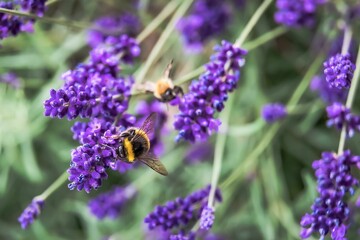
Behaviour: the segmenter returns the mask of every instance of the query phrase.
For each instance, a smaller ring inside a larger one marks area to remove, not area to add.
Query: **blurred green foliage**
[[[24,34],[4,40],[0,53],[1,72],[13,71],[21,77],[22,88],[15,90],[1,83],[0,91],[0,239],[99,239],[111,235],[115,239],[143,239],[145,232],[144,217],[157,205],[210,184],[213,158],[194,165],[186,164],[183,159],[190,145],[173,143],[174,134],[162,138],[166,144],[166,152],[161,158],[171,174],[164,179],[146,168],[138,168],[122,175],[114,172],[99,190],[90,194],[68,190],[65,183],[48,199],[39,219],[28,230],[22,231],[16,219],[33,197],[39,194],[68,168],[71,150],[77,146],[70,131],[72,123],[65,120],[44,118],[42,103],[48,96],[50,88],[58,88],[61,84],[60,75],[86,58],[89,49],[86,45],[85,31],[47,23],[40,20],[36,25],[35,34]],[[259,118],[260,107],[268,101],[287,102],[315,58],[321,53],[317,44],[325,38],[335,38],[335,33],[329,30],[336,19],[326,12],[330,10],[325,8],[320,17],[320,24],[312,30],[302,29],[291,31],[249,53],[246,59],[232,112],[220,180],[220,184],[238,168],[244,166],[242,175],[232,184],[223,189],[224,201],[217,208],[213,232],[227,239],[298,239],[300,217],[308,211],[316,195],[316,188],[311,163],[325,150],[336,151],[340,133],[325,127],[325,107],[314,94],[307,89],[300,102],[306,109],[301,113],[292,115],[275,127],[264,124]],[[59,0],[50,6],[45,15],[74,21],[89,22],[97,17],[114,13],[119,14],[134,7],[131,1],[104,0],[100,1],[76,0]],[[101,221],[90,215],[86,205],[88,200],[115,185],[123,185],[133,183],[140,188],[137,196],[126,208],[118,219]],[[168,40],[162,50],[161,56],[148,74],[149,80],[154,80],[160,75],[168,61],[174,57],[176,65],[175,79],[197,68],[207,61],[213,45],[220,39],[212,40],[200,56],[187,56],[182,49],[179,33],[175,32]],[[234,9],[235,19],[223,37],[231,42],[235,40],[261,1],[247,1],[245,9]],[[143,1],[139,13],[144,25],[156,16],[167,1]],[[253,39],[275,28],[272,17],[275,7],[271,7],[255,27],[249,39]],[[166,26],[166,22],[142,43],[142,58],[133,69],[126,69],[131,73],[146,59],[158,37]],[[274,135],[255,160],[247,157],[255,150],[271,130]],[[348,143],[353,152],[360,153],[357,144],[360,138],[356,137]],[[144,97],[133,98],[129,112],[133,112],[136,100]],[[352,224],[351,231],[356,232],[357,224]],[[359,111],[357,98],[354,111]]]

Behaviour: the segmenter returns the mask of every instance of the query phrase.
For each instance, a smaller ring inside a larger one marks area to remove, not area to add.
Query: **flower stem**
[[[351,27],[346,24],[345,26],[344,33],[343,46],[342,44],[341,54],[344,55],[348,53],[351,41],[352,35],[352,31]]]
[[[176,1],[174,0],[175,1],[170,1],[164,8],[146,27],[136,38],[138,43],[140,43],[147,37],[174,11],[178,5],[179,5],[180,1]]]
[[[346,107],[350,109],[351,109],[355,96],[356,91],[360,76],[360,44],[359,46],[356,63],[356,68],[354,74],[349,92],[346,103]],[[342,154],[342,153],[344,149],[346,137],[346,125],[344,125],[341,132],[340,137],[338,149],[338,155]]]
[[[50,0],[46,2],[45,5],[46,6],[48,6],[59,1],[60,0]]]
[[[246,42],[243,47],[249,51],[254,49],[264,44],[277,37],[282,35],[282,34],[286,33],[288,29],[282,26],[280,26],[272,30],[249,42]]]
[[[145,63],[141,69],[140,67],[140,69],[136,75],[136,82],[139,83],[143,82],[145,76],[156,59],[160,53],[164,45],[174,30],[176,25],[178,21],[185,13],[190,6],[193,0],[184,0],[175,13],[168,24],[158,40],[149,55]]]
[[[236,41],[234,45],[240,48],[250,33],[251,31],[258,21],[267,8],[269,7],[272,0],[264,0],[263,2],[258,8],[251,18],[247,24],[239,37]]]
[[[174,80],[174,84],[179,85],[180,85],[187,82],[187,81],[191,80],[195,78],[204,72],[205,69],[204,66],[201,66],[196,69],[188,73],[182,77],[178,79],[175,82]]]
[[[43,193],[37,196],[37,198],[44,200],[45,200],[54,192],[61,186],[64,184],[68,177],[68,173],[66,171],[56,179]]]
[[[41,21],[62,25],[73,28],[81,29],[94,28],[89,26],[91,25],[87,23],[77,22],[71,21],[63,19],[58,19],[47,17],[41,17],[37,16],[37,15],[19,11],[7,9],[5,8],[0,8],[0,12],[12,15],[24,17],[41,20]]]
[[[211,187],[208,200],[208,206],[213,208],[214,206],[215,201],[214,203],[215,194],[220,175],[223,157],[227,135],[225,134],[219,133],[217,136],[215,145],[214,156],[214,160],[212,174],[211,183]],[[226,128],[228,127],[229,123],[230,116],[232,111],[233,104],[236,96],[233,94],[231,94],[227,105],[225,109],[224,114],[222,120],[222,126]]]
[[[255,167],[259,160],[259,157],[264,150],[268,147],[272,140],[275,136],[280,127],[279,123],[277,123],[272,126],[267,131],[259,143],[256,147],[243,161],[237,168],[233,170],[229,177],[227,177],[221,185],[222,189],[226,188],[236,181],[242,178],[247,173],[251,172]],[[309,84],[312,77],[316,72],[320,66],[323,58],[320,54],[314,61],[311,65],[295,91],[292,97],[288,102],[287,106],[292,106],[297,105],[301,97],[304,93]]]

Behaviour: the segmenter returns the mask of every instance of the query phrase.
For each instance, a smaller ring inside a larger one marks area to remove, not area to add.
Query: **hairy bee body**
[[[126,160],[130,162],[134,162],[137,158],[148,152],[150,149],[150,141],[147,135],[143,130],[136,128],[133,127],[128,129],[122,134],[128,134],[129,132],[129,136],[123,138],[123,157],[127,159]],[[132,140],[134,136],[138,136],[135,141],[132,141]]]

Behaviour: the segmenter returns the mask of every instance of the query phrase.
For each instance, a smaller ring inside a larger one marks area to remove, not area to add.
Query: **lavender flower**
[[[214,114],[223,110],[225,101],[228,99],[228,94],[236,89],[240,73],[240,69],[245,63],[244,57],[247,52],[244,50],[236,47],[226,41],[222,41],[221,45],[215,47],[215,54],[210,58],[211,60],[206,66],[206,71],[201,75],[197,81],[193,81],[189,87],[189,92],[183,96],[181,100],[178,99],[171,104],[179,106],[180,113],[175,116],[174,128],[179,131],[176,141],[183,139],[192,142],[200,140],[205,140],[210,136],[212,131],[217,131],[221,123],[220,120],[215,118]]]
[[[7,84],[12,87],[16,89],[20,87],[20,81],[18,77],[13,73],[12,73],[8,72],[10,73],[5,73],[0,75],[0,82]]]
[[[318,6],[328,1],[326,0],[276,0],[276,6],[278,10],[275,14],[274,18],[277,23],[282,24],[289,27],[293,27],[312,26],[314,23],[315,14]]]
[[[68,184],[69,189],[72,190],[76,188],[79,192],[84,189],[88,194],[93,189],[97,189],[102,185],[102,181],[108,178],[106,171],[110,168],[114,170],[119,170],[118,160],[115,162],[116,154],[112,149],[118,149],[119,145],[119,141],[111,137],[119,134],[119,132],[127,128],[135,119],[130,115],[126,115],[115,124],[112,122],[104,120],[103,118],[99,119],[95,118],[87,124],[75,124],[72,130],[74,133],[74,137],[83,145],[78,147],[72,151],[72,159],[68,171],[70,184]]]
[[[338,156],[335,153],[327,152],[322,153],[322,159],[314,161],[313,166],[317,180],[319,197],[315,201],[311,208],[313,213],[308,213],[303,216],[301,222],[302,229],[300,235],[302,239],[308,238],[312,234],[318,231],[323,239],[328,233],[331,233],[332,239],[345,239],[347,225],[346,225],[349,218],[350,210],[344,198],[347,192],[352,195],[359,184],[359,182],[351,173],[351,168],[355,166],[359,169],[360,156],[352,156],[350,150],[346,150],[342,155]]]
[[[40,214],[42,209],[44,205],[44,200],[38,198],[34,198],[31,203],[27,206],[18,219],[19,223],[20,223],[22,228],[25,229],[29,227],[29,225],[31,225]]]
[[[164,146],[161,140],[161,137],[169,133],[169,129],[165,126],[166,121],[167,123],[168,117],[166,111],[166,106],[162,103],[156,100],[151,102],[142,101],[138,102],[136,107],[135,112],[138,117],[138,121],[141,125],[142,124],[146,118],[148,116],[152,113],[157,113],[157,118],[154,129],[154,134],[152,135],[150,140],[151,144],[152,151],[158,156],[162,154],[164,150]]]
[[[349,88],[352,80],[354,71],[356,66],[352,62],[350,59],[350,55],[348,54],[343,55],[341,54],[336,54],[336,55],[332,57],[325,62],[324,63],[324,72],[326,80],[329,84],[331,87],[335,87],[339,89],[345,88]]]
[[[320,97],[325,103],[330,104],[336,102],[343,102],[346,100],[348,92],[346,89],[340,89],[333,87],[330,86],[326,81],[324,77],[325,76],[315,76],[312,80],[310,85],[310,89],[313,91],[317,92]]]
[[[135,36],[138,32],[140,28],[140,20],[134,15],[130,13],[125,13],[120,16],[108,16],[102,17],[96,20],[94,24],[94,29],[89,30],[88,33],[87,40],[89,45],[94,48],[100,44],[104,43],[108,36],[118,36],[122,34],[126,34],[130,36]]]
[[[287,112],[286,108],[283,104],[279,103],[270,103],[265,105],[264,105],[262,109],[262,116],[264,120],[268,123],[273,123],[287,116],[288,113]]]
[[[50,98],[44,102],[45,116],[56,117],[62,118],[66,116],[70,120],[79,116],[85,118],[102,116],[108,118],[113,118],[124,113],[128,107],[128,102],[133,81],[132,77],[123,77],[119,76],[120,70],[118,67],[119,61],[126,63],[131,63],[134,57],[140,56],[140,49],[135,40],[124,35],[117,38],[113,37],[108,37],[106,41],[109,47],[100,46],[91,51],[89,62],[78,66],[73,70],[66,72],[62,77],[65,82],[63,88],[56,90],[52,89],[50,92]]]
[[[210,0],[196,0],[189,16],[183,18],[179,21],[178,28],[182,35],[183,40],[186,46],[192,51],[200,51],[205,43],[211,38],[220,34],[226,27],[230,19],[230,13],[228,5],[224,1]]]
[[[214,222],[215,218],[214,213],[214,209],[212,207],[206,206],[202,211],[200,221],[200,229],[206,230],[210,230]]]
[[[155,207],[154,211],[149,214],[144,220],[150,230],[160,227],[164,230],[168,230],[178,228],[182,228],[186,226],[190,221],[195,219],[199,219],[203,210],[207,205],[208,196],[210,191],[210,186],[205,188],[197,191],[184,198],[178,198],[175,200],[167,202],[165,206],[159,206]],[[215,199],[221,203],[222,199],[221,194],[219,189],[216,190]],[[180,238],[173,238],[176,239],[182,239]],[[178,233],[181,235],[183,233]]]
[[[213,159],[214,151],[213,145],[211,143],[207,142],[203,143],[194,144],[190,145],[185,155],[184,160],[187,164],[194,164],[211,159]]]
[[[45,4],[47,0],[21,0],[20,4],[21,6],[21,10],[32,14],[36,14],[37,16],[42,17],[43,16],[46,9]]]
[[[187,234],[182,231],[180,233],[176,234],[170,235],[169,240],[195,240],[196,234],[193,232],[191,232]]]
[[[7,14],[3,13],[0,13],[0,39],[3,39],[11,36],[15,36],[19,34],[19,33],[23,31],[22,27],[24,23],[24,21],[21,17]],[[10,10],[14,10],[15,6],[13,2],[0,1],[0,6],[1,8],[5,8]]]
[[[130,185],[124,188],[122,187],[114,187],[111,191],[101,194],[95,198],[89,201],[88,206],[92,214],[96,216],[98,219],[102,219],[108,217],[113,219],[117,218],[123,209],[125,204],[136,194],[136,190],[134,186]]]
[[[340,103],[336,102],[326,108],[327,113],[329,120],[327,121],[327,125],[328,127],[335,126],[336,128],[340,130],[342,129],[345,124],[346,127],[346,132],[348,137],[352,137],[353,136],[355,131],[359,131],[360,129],[360,116],[357,116],[351,113],[350,109]]]

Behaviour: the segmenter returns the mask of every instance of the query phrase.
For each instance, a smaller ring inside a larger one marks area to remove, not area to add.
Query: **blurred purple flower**
[[[18,219],[19,223],[20,223],[22,228],[25,229],[29,227],[35,220],[40,214],[42,209],[44,205],[44,200],[38,198],[34,198],[31,203],[27,206]]]
[[[150,213],[144,220],[150,230],[160,227],[164,230],[176,229],[181,228],[186,226],[190,221],[199,219],[203,210],[207,205],[208,196],[210,191],[210,186],[209,186],[191,194],[184,198],[178,198],[175,200],[167,202],[164,206],[156,206],[153,212]],[[217,188],[215,196],[216,201],[221,202],[222,198],[221,193]]]
[[[193,232],[192,231],[188,233],[186,233],[183,231],[179,232],[181,233],[170,235],[169,240],[195,240],[196,234]]]
[[[348,137],[352,137],[353,136],[355,131],[359,131],[360,129],[360,116],[355,115],[351,113],[350,109],[349,109],[341,103],[336,102],[326,108],[327,114],[329,119],[327,122],[327,126],[329,127],[333,126],[340,130],[342,129],[345,124],[346,128],[346,133]]]
[[[288,27],[300,27],[304,26],[308,27],[313,25],[315,21],[315,14],[318,6],[327,2],[327,0],[277,0],[276,3],[277,11],[274,17],[276,22],[284,25]]]
[[[348,90],[344,89],[340,89],[329,86],[329,85],[326,81],[323,75],[319,76],[317,76],[313,77],[313,78],[310,85],[310,89],[313,91],[317,92],[320,97],[325,103],[330,104],[336,102],[343,102],[347,99]]]
[[[192,144],[189,146],[186,152],[184,159],[185,162],[189,164],[195,164],[206,160],[213,159],[214,150],[212,144],[208,142],[203,142],[205,143]]]
[[[22,0],[20,1],[21,9],[22,11],[37,15],[37,16],[41,17],[43,16],[46,9],[45,2],[46,4],[47,0]]]
[[[89,29],[87,39],[89,45],[94,48],[100,44],[104,43],[108,36],[114,36],[116,37],[122,34],[126,34],[133,37],[137,34],[140,29],[141,24],[137,16],[131,13],[125,13],[119,16],[108,16],[102,17],[94,21],[94,29]]]
[[[270,103],[265,105],[262,108],[262,118],[268,123],[273,123],[282,119],[288,115],[286,108],[283,104],[279,103]]]
[[[218,35],[224,31],[230,20],[230,9],[226,2],[222,1],[212,0],[196,0],[190,14],[190,15],[181,19],[178,24],[178,28],[182,35],[183,40],[189,52],[197,52],[202,50],[203,46],[209,39]]]
[[[154,133],[150,137],[151,148],[155,155],[160,156],[164,151],[164,145],[161,140],[162,136],[163,136],[169,133],[169,129],[167,129],[165,125],[168,119],[166,111],[166,106],[162,103],[155,100],[151,102],[142,101],[138,102],[135,111],[136,115],[138,116],[137,121],[138,123],[142,124],[146,118],[152,113],[157,113],[157,118],[154,129]]]
[[[349,88],[351,84],[351,79],[352,81],[354,71],[356,67],[352,62],[350,59],[350,55],[348,54],[343,55],[339,53],[329,59],[325,62],[324,63],[324,72],[325,78],[328,83],[331,87],[335,87],[339,89],[345,88]]]
[[[347,224],[349,218],[350,210],[344,198],[347,192],[353,195],[360,182],[351,174],[351,168],[355,166],[358,168],[360,167],[360,156],[352,156],[350,150],[345,150],[342,155],[338,156],[334,153],[330,152],[326,152],[322,153],[322,158],[313,162],[313,166],[317,180],[319,197],[315,201],[311,208],[312,212],[311,214],[307,213],[303,216],[300,223],[302,228],[300,236],[303,239],[310,237],[315,232],[319,232],[323,239],[329,232],[334,240],[345,239]]]
[[[206,230],[210,230],[211,229],[215,219],[214,210],[214,208],[213,207],[205,206],[201,213],[200,222],[200,229]]]
[[[110,191],[101,194],[89,201],[88,206],[90,210],[93,215],[100,219],[107,217],[114,219],[118,217],[121,212],[128,201],[134,197],[136,193],[135,187],[131,185],[124,187],[115,187]]]
[[[140,49],[135,40],[124,35],[117,38],[108,37],[106,41],[109,47],[100,46],[94,49],[90,53],[90,59],[88,63],[78,65],[74,70],[71,70],[63,74],[64,86],[58,90],[51,89],[50,94],[50,98],[44,102],[45,116],[62,118],[66,116],[70,120],[79,116],[83,118],[96,117],[100,116],[113,119],[117,116],[122,114],[127,110],[131,87],[134,81],[131,77],[123,77],[119,76],[120,70],[118,66],[119,62],[132,63],[133,59],[140,55]]]
[[[198,80],[193,81],[189,87],[189,92],[182,97],[184,98],[174,100],[171,104],[179,106],[180,113],[175,116],[174,128],[180,132],[176,138],[177,142],[182,139],[192,142],[208,139],[213,131],[217,131],[221,123],[219,119],[215,118],[215,113],[223,111],[224,104],[228,98],[228,94],[236,89],[240,74],[240,69],[245,63],[244,56],[248,53],[244,50],[236,47],[226,41],[222,41],[222,44],[215,47],[215,54],[211,56],[210,61],[206,66],[206,71],[201,75]]]
[[[13,73],[9,72],[10,73],[5,73],[0,75],[0,82],[7,84],[12,87],[16,89],[20,87],[20,81],[18,77]]]

